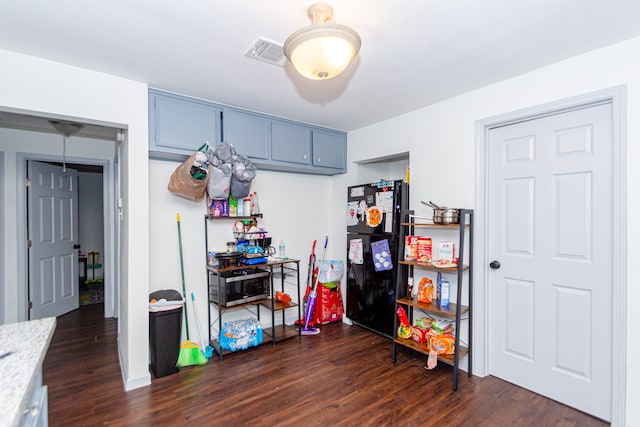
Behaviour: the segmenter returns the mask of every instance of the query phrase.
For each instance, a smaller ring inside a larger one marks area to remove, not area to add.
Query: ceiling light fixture
[[[66,172],[66,146],[67,138],[71,135],[75,134],[81,130],[84,126],[84,125],[77,123],[66,121],[53,120],[49,120],[49,123],[59,132],[63,135],[63,148],[62,152],[63,162],[63,172]]]
[[[361,45],[361,40],[358,34],[351,28],[331,21],[333,14],[333,9],[330,5],[323,3],[315,3],[308,8],[308,15],[313,23],[298,30],[289,36],[285,42],[283,50],[287,58],[298,72],[306,78],[317,80],[321,80],[333,78],[343,72],[358,52]]]

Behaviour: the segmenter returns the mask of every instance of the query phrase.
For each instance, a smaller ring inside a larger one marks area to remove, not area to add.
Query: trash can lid
[[[182,293],[172,289],[167,290],[158,290],[153,292],[149,294],[149,301],[155,300],[157,301],[164,300],[168,302],[173,302],[174,304],[179,303],[183,303]]]

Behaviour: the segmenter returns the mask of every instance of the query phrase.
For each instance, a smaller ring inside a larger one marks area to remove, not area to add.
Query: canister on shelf
[[[244,212],[244,207],[243,200],[241,199],[236,199],[236,216],[240,217],[245,215]]]

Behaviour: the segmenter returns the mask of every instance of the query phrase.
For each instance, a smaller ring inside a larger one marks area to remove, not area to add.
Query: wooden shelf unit
[[[459,364],[460,359],[468,356],[468,377],[472,376],[472,338],[473,264],[473,210],[467,209],[460,209],[460,224],[443,224],[402,222],[400,241],[404,242],[405,236],[414,234],[415,228],[425,228],[449,230],[458,232],[458,265],[454,267],[436,267],[429,263],[419,263],[415,261],[404,261],[404,251],[398,254],[398,264],[410,270],[411,277],[415,268],[457,276],[457,283],[456,302],[450,302],[448,306],[441,306],[435,301],[429,304],[417,301],[417,297],[398,297],[395,302],[395,312],[400,305],[406,307],[411,323],[413,319],[414,309],[427,314],[455,319],[455,352],[451,355],[439,355],[438,360],[453,366],[453,389],[457,391]],[[394,325],[394,337],[392,347],[392,362],[396,362],[397,345],[400,345],[428,356],[429,352],[427,343],[419,343],[411,339],[398,338],[397,334],[399,323],[396,315]],[[464,315],[468,321],[468,346],[461,345],[461,334],[460,325]],[[462,299],[465,274],[467,278],[466,285],[469,306],[458,304]],[[403,283],[398,279],[397,284],[396,295],[406,294],[402,289]],[[469,264],[464,263],[465,247],[468,242]],[[413,211],[406,211],[404,217],[409,218]]]

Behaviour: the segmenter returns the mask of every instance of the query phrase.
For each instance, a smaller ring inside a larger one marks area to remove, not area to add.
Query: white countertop
[[[12,353],[0,359],[0,415],[0,427],[18,425],[24,408],[26,404],[35,379],[42,366],[47,350],[55,329],[56,319],[52,317],[43,319],[4,325],[0,325],[0,350],[11,351]]]

